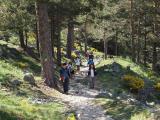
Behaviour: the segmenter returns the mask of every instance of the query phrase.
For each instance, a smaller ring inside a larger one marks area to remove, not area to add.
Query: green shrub
[[[154,86],[155,89],[159,91],[160,91],[160,82],[155,85]]]
[[[136,90],[140,89],[144,87],[144,81],[141,79],[140,78],[129,75],[125,75],[123,78],[124,83],[130,88],[132,89],[136,89]]]
[[[16,64],[19,68],[24,69],[25,69],[29,66],[27,65],[29,64],[21,62],[17,62]]]
[[[74,58],[74,60],[77,56],[78,55],[74,52],[72,52],[72,58]]]

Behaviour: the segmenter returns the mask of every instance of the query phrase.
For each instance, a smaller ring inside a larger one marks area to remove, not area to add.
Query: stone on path
[[[12,86],[17,87],[15,86],[19,86],[23,83],[21,81],[16,79],[16,80],[11,81]]]
[[[23,80],[28,82],[29,84],[34,85],[35,85],[35,81],[34,76],[30,73],[25,73]]]

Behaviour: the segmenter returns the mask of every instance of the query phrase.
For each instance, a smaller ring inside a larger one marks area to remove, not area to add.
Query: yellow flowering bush
[[[124,81],[127,86],[132,89],[138,89],[136,90],[143,88],[144,86],[144,81],[141,79],[140,78],[129,75],[125,75],[123,78]]]
[[[93,48],[91,48],[91,51],[94,52],[98,52],[97,49]]]
[[[160,82],[155,85],[154,86],[155,89],[159,91],[160,91]]]
[[[72,113],[68,115],[67,120],[76,120],[76,118],[74,114]]]
[[[133,76],[129,75],[125,75],[123,78],[123,80],[127,82],[134,78]]]
[[[36,111],[37,110],[36,107],[30,104],[29,104],[27,100],[23,100],[21,101],[20,102],[20,106],[27,111],[32,112]]]
[[[20,62],[19,63],[18,61],[17,66],[23,69],[27,68],[28,66],[28,64]]]
[[[80,50],[80,47],[78,43],[74,43],[74,48],[76,48],[76,50]]]
[[[71,56],[73,56],[71,57],[75,59],[77,56],[75,52],[72,52]]]

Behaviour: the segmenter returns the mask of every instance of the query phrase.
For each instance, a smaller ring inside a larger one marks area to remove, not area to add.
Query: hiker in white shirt
[[[89,88],[94,89],[95,85],[95,78],[97,74],[94,64],[91,64],[89,68],[88,74],[89,78]]]
[[[77,70],[79,73],[80,69],[81,61],[79,57],[78,57],[75,59],[75,63],[77,67]]]

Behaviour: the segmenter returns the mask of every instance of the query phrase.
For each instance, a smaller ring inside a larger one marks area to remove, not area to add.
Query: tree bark
[[[87,22],[88,16],[86,14],[85,27],[85,32],[84,30],[85,34],[84,36],[85,48],[85,53],[87,53],[87,48],[88,44],[87,37],[87,24],[88,20]]]
[[[104,30],[103,41],[104,39],[104,59],[107,59],[107,47],[106,34],[106,30]]]
[[[36,21],[36,28],[35,32],[36,36],[36,45],[38,54],[40,54],[39,51],[39,44],[38,31],[38,23]]]
[[[61,23],[61,19],[59,13],[59,11],[57,11],[56,22],[56,32],[57,46],[57,63],[60,67],[61,63],[61,25],[60,25]]]
[[[158,2],[159,4],[159,0],[154,0],[155,7],[154,5],[155,12],[154,10],[155,14],[154,12],[154,31],[153,31],[156,37],[155,41],[154,39],[153,48],[153,53],[152,60],[153,58],[152,63],[152,68],[155,72],[156,70],[156,65],[158,60],[157,59],[157,45],[158,39],[157,41],[158,35],[158,25],[157,14],[158,12],[157,11],[159,6]]]
[[[71,58],[71,56],[73,45],[74,40],[73,42],[74,36],[74,30],[73,17],[70,17],[68,23],[68,30],[67,43],[67,56],[70,60]]]
[[[155,72],[156,71],[156,67],[157,59],[157,49],[156,51],[157,47],[156,41],[153,45],[153,50],[152,63],[152,68]]]
[[[115,40],[116,38],[115,42],[116,46],[115,44],[115,55],[118,56],[118,30],[117,29],[119,28],[116,28],[116,36]]]
[[[138,38],[137,47],[138,47],[137,50],[137,63],[140,63],[140,53],[141,47],[140,36],[141,32],[140,27],[140,17],[138,20],[138,31],[137,29],[138,33],[138,37],[137,40]]]
[[[60,30],[58,30],[59,34],[58,32],[57,41],[57,63],[60,67],[61,63],[61,41],[60,34]]]
[[[55,19],[55,15],[51,16],[51,39],[52,53],[53,57],[55,57],[54,47],[55,45],[54,46],[55,38],[55,25],[56,27],[55,23],[56,25]]]
[[[146,14],[145,12],[144,20],[145,24],[144,29],[145,30],[144,33],[144,58],[143,59],[145,67],[147,64],[147,37],[146,24]]]
[[[25,48],[24,36],[23,29],[19,29],[19,37],[20,45],[24,50]]]
[[[132,45],[131,49],[132,47],[131,53],[132,55],[132,59],[135,63],[136,54],[135,53],[135,46],[134,33],[134,22],[133,17],[134,19],[133,15],[134,17],[134,4],[133,0],[131,0],[131,47]]]
[[[25,30],[25,46],[28,47],[28,39],[27,30]]]
[[[49,27],[48,16],[47,5],[46,3],[41,1],[37,1],[36,4],[36,11],[38,27],[38,35],[40,46],[40,56],[42,68],[43,76],[45,80],[45,82],[48,86],[52,87],[57,88],[57,83],[55,79],[54,78],[54,65],[52,56],[51,39]]]

